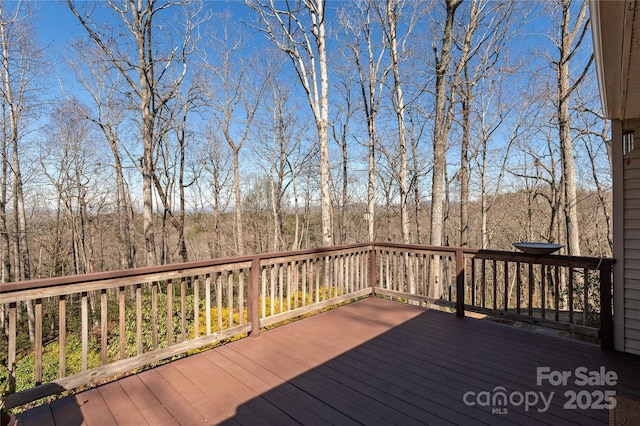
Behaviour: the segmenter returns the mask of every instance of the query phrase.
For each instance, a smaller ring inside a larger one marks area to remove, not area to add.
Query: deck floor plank
[[[223,410],[228,418],[233,418],[242,424],[254,424],[261,421],[261,414],[248,407],[240,412],[237,411],[237,407],[260,396],[252,391],[234,378],[203,357],[194,357],[193,362],[187,363],[175,363],[176,368],[198,387],[200,391],[215,401]],[[295,424],[291,418],[274,407],[269,407],[264,404],[259,404],[262,413],[284,425],[289,424]]]
[[[55,421],[57,425],[88,425],[115,424],[116,421],[100,393],[97,389],[92,389],[82,393],[55,401],[51,405]]]
[[[379,399],[389,399],[393,401],[392,405],[414,413],[415,418],[425,421],[441,422],[448,421],[459,424],[463,424],[473,419],[448,407],[451,395],[444,395],[442,384],[432,383],[430,376],[419,382],[415,381],[416,375],[410,375],[409,380],[397,381],[407,372],[402,369],[397,369],[388,375],[384,363],[396,364],[396,360],[392,358],[385,359],[371,368],[371,363],[362,361],[376,359],[364,353],[359,356],[350,357],[347,361],[350,351],[316,368],[324,374],[339,381],[339,377],[354,379],[345,382],[361,388],[363,393],[371,395],[375,394]],[[311,357],[322,359],[330,355],[326,353],[329,342],[318,345],[312,345],[303,352],[295,350],[300,343],[291,344],[287,346],[287,340],[278,341],[289,349],[288,353],[295,354],[304,353]],[[501,424],[500,420],[489,414],[486,418],[486,424]],[[419,389],[421,394],[412,393],[415,388]],[[362,384],[369,387],[362,389]],[[419,369],[425,368],[420,364]],[[429,412],[424,408],[428,406]]]
[[[216,399],[214,395],[211,397],[203,392],[187,377],[177,368],[175,363],[170,363],[157,368],[158,373],[186,400],[189,401],[190,406],[211,424],[216,424],[231,418],[233,414],[226,411],[222,403]],[[180,418],[177,419],[181,423]]]
[[[130,398],[122,386],[120,381],[115,381],[112,386],[103,386],[96,388],[104,400],[106,405],[115,419],[116,423],[123,424],[127,423],[131,424],[142,425],[149,424],[142,413]]]
[[[273,338],[265,345],[279,345],[285,349],[285,353],[291,355],[291,362],[299,363],[304,359],[313,360],[313,365],[317,364],[316,370],[328,378],[339,382],[343,382],[352,389],[375,399],[377,403],[386,404],[399,410],[404,413],[409,412],[413,415],[402,424],[410,424],[416,420],[432,422],[445,422],[454,420],[461,421],[465,420],[464,415],[457,418],[457,413],[446,409],[446,416],[431,413],[408,403],[404,400],[384,391],[388,389],[386,382],[376,387],[372,378],[376,377],[377,366],[372,369],[368,368],[366,373],[357,377],[351,376],[352,380],[341,380],[349,376],[338,375],[334,366],[339,360],[332,359],[324,365],[319,361],[331,356],[333,351],[329,348],[329,341],[321,344],[311,344],[297,340],[293,341],[280,338]],[[358,364],[363,364],[362,360],[357,360],[352,368],[357,368]]]
[[[158,371],[161,367],[155,369],[149,370],[139,374],[140,379],[150,391],[153,396],[158,399],[173,418],[178,419],[180,424],[203,424],[206,422],[205,418],[198,413],[191,405],[187,399],[183,398],[182,394],[175,389],[172,384],[168,383]]]
[[[450,314],[374,298],[369,298],[261,333],[260,337],[243,339],[29,410],[19,416],[25,426],[36,424],[92,425],[131,424],[175,424],[274,425],[425,424],[504,425],[513,424],[554,425],[558,424],[605,425],[609,423],[609,412],[605,410],[566,410],[564,391],[613,390],[626,397],[625,403],[640,405],[640,356],[601,351],[597,346],[473,318],[460,319]],[[508,405],[508,412],[494,413],[493,406],[471,406],[462,402],[466,392],[492,391],[501,386],[511,392],[555,392],[548,411],[541,413],[535,408]],[[536,384],[536,368],[548,365],[552,371],[573,371],[581,365],[595,372],[602,366],[619,374],[616,386],[578,387],[573,376],[567,385]]]
[[[211,356],[219,355],[223,358],[216,361],[224,368],[236,377],[255,389],[262,389],[262,397],[270,403],[286,412],[293,418],[300,422],[308,418],[311,412],[321,419],[313,424],[338,424],[342,425],[359,424],[326,403],[317,399],[263,367],[247,358],[241,352],[235,352],[236,348],[224,347],[214,352]]]
[[[151,425],[176,425],[177,421],[158,399],[149,389],[141,379],[139,375],[134,375],[118,380],[121,386],[142,416],[143,416],[147,423]]]
[[[44,404],[27,411],[23,413],[19,413],[16,417],[18,422],[18,425],[23,426],[55,426],[55,421],[49,404]]]

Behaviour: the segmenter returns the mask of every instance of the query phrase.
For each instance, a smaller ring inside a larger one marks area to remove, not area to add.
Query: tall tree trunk
[[[398,54],[397,37],[398,3],[394,0],[387,0],[386,9],[388,28],[387,36],[394,80],[393,90],[394,98],[394,106],[398,127],[398,138],[400,157],[399,184],[400,196],[401,224],[402,242],[406,244],[410,243],[410,236],[408,206],[408,187],[407,183],[408,165],[408,156],[405,117],[405,106],[400,73],[400,62]]]
[[[329,112],[328,91],[329,86],[327,56],[325,26],[325,19],[324,0],[316,1],[316,12],[313,16],[313,32],[315,36],[317,45],[320,76],[320,89],[319,110],[316,119],[318,127],[320,158],[321,194],[322,216],[322,228],[323,242],[325,246],[329,246],[333,244],[333,231],[331,219],[332,215],[330,184],[330,173],[328,139]]]
[[[2,103],[2,153],[1,164],[2,174],[0,178],[0,233],[2,264],[2,269],[0,282],[8,282],[12,281],[11,258],[10,252],[11,248],[8,223],[7,218],[7,213],[8,173],[8,149],[7,132],[6,105],[4,101]]]
[[[465,65],[465,78],[466,88],[464,98],[462,105],[462,130],[461,147],[460,170],[459,176],[460,182],[460,239],[459,246],[464,247],[469,246],[469,177],[469,148],[471,125],[470,113],[471,105],[470,93],[471,89],[467,73],[467,68]]]
[[[8,22],[2,21],[0,25],[0,38],[2,46],[3,65],[4,95],[9,115],[9,142],[12,152],[11,170],[13,174],[14,225],[16,238],[15,242],[16,264],[16,273],[14,277],[18,281],[31,279],[28,239],[22,176],[20,167],[19,148],[19,114],[17,101],[14,97],[13,87],[14,83],[11,71],[12,67],[10,61],[12,54],[10,50],[7,31]],[[26,301],[26,306],[28,318],[28,326],[30,341],[35,343],[35,317],[33,301]]]
[[[234,221],[236,233],[236,255],[242,255],[245,253],[245,249],[242,214],[242,201],[240,184],[239,163],[239,148],[232,146],[233,150],[234,183],[235,201],[235,210]]]
[[[572,28],[571,7],[573,0],[560,0],[560,6],[562,10],[561,32],[559,50],[559,59],[557,63],[557,114],[562,170],[562,181],[564,196],[563,210],[565,219],[565,227],[568,255],[580,256],[580,236],[577,209],[577,194],[572,140],[570,130],[569,104],[571,95],[584,77],[593,60],[593,55],[591,55],[589,62],[573,84],[570,83],[570,60],[580,46],[588,26],[588,19],[586,15],[588,0],[582,0],[578,14]]]
[[[451,59],[451,46],[453,35],[454,13],[463,0],[446,0],[446,17],[439,58],[436,52],[435,115],[433,146],[433,163],[430,244],[438,246],[442,245],[443,227],[443,195],[447,133],[447,116],[446,112],[447,98],[447,72]],[[434,292],[433,296],[441,297],[443,289],[439,269],[440,269],[439,260],[436,256],[433,268]]]

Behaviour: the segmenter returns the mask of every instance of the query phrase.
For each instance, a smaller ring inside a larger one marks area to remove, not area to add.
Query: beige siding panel
[[[633,354],[640,355],[640,341],[632,339],[626,338],[625,339],[625,351]]]
[[[637,158],[638,152],[632,152],[633,159],[630,165],[625,165],[623,172],[624,224],[624,307],[624,345],[627,352],[640,354],[640,162]]]
[[[637,311],[640,313],[640,301],[627,299],[626,301],[625,299],[625,311],[629,310],[629,309]]]
[[[634,340],[639,342],[640,344],[640,330],[635,329],[631,328],[627,328],[627,330],[625,334],[626,339]]]
[[[625,288],[625,298],[636,300],[640,300],[640,290],[637,290],[629,288]]]
[[[624,222],[625,236],[626,238],[626,234],[632,230],[640,230],[640,220],[636,219],[627,219],[625,218]],[[628,211],[625,210],[626,215]]]
[[[633,167],[634,163],[632,161],[632,166],[629,166],[625,167],[624,172],[624,177],[625,181],[628,179],[640,179],[640,167]],[[637,166],[637,161],[635,165]]]
[[[639,249],[640,251],[640,238],[626,238],[624,242],[624,245],[625,249]]]
[[[626,258],[625,256],[625,278],[630,278],[632,279],[638,277],[639,274],[640,276],[640,260],[636,259]]]
[[[640,209],[626,208],[625,209],[625,219],[630,220],[640,219]],[[636,200],[639,201],[640,201],[640,200]]]
[[[631,261],[640,259],[640,250],[633,249],[625,247],[625,261]]]
[[[640,319],[636,317],[635,318],[631,318],[627,317],[626,319],[625,317],[625,321],[629,327],[636,330],[640,330]],[[637,310],[636,313],[638,312]]]
[[[624,202],[624,206],[625,210],[632,209],[636,211],[640,210],[640,189],[634,189],[633,191],[629,191],[628,190],[629,194],[625,193]],[[633,193],[633,196],[630,194]]]
[[[625,184],[625,189],[627,190],[640,189],[640,179],[628,179],[624,182]]]
[[[625,284],[626,288],[636,290],[640,290],[640,276],[637,276],[633,278],[626,278],[625,280]]]
[[[624,209],[638,209],[638,204],[640,204],[640,189],[634,188],[627,190],[624,195]]]

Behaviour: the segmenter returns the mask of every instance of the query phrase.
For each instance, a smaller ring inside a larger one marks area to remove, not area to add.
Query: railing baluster
[[[486,259],[482,259],[481,262],[481,306],[486,309]]]
[[[234,324],[233,320],[234,308],[234,276],[232,271],[227,271],[227,287],[228,309],[228,328],[232,328]]]
[[[166,312],[167,334],[167,347],[172,346],[173,344],[173,280],[169,279],[167,282],[166,293]]]
[[[158,282],[153,280],[151,288],[152,308],[151,316],[152,316],[151,322],[152,320],[152,345],[154,351],[158,348],[158,307],[157,303],[158,287]]]
[[[187,286],[186,280],[182,277],[180,288],[180,321],[181,335],[180,342],[184,342],[186,339],[186,284]]]
[[[470,263],[471,261],[471,305],[475,307],[477,303],[476,298],[476,270],[475,263],[476,265],[476,260],[475,258],[471,258]]]
[[[8,337],[8,350],[7,367],[9,371],[9,392],[14,392],[16,389],[16,382],[15,369],[16,353],[17,331],[17,302],[13,302],[9,304]]]
[[[282,264],[278,264],[278,284],[279,306],[279,313],[284,312],[283,294],[284,280],[284,268]]]
[[[212,331],[211,330],[211,283],[212,279],[211,274],[207,274],[205,282],[205,307],[206,311],[205,315],[205,319],[206,335],[210,335]]]
[[[142,320],[142,284],[138,283],[136,286],[136,354],[140,356],[143,352],[142,341],[142,331],[143,327]]]
[[[264,305],[265,296],[264,294],[266,275],[266,269],[261,270],[260,259],[255,256],[252,260],[249,276],[247,293],[248,301],[248,320],[251,324],[250,337],[258,337],[260,330],[259,296],[259,279],[262,274],[263,304],[263,316],[266,316]]]
[[[286,310],[289,311],[291,310],[292,298],[292,267],[291,262],[288,262],[286,266],[285,272],[286,276],[286,292],[285,296],[286,304]]]
[[[121,286],[118,290],[119,322],[119,352],[121,360],[126,358],[126,333],[125,300],[125,287]]]
[[[492,299],[493,304],[492,308],[494,309],[498,309],[497,304],[497,295],[498,291],[497,278],[497,260],[493,258],[492,267],[492,277],[493,301]]]
[[[241,269],[238,273],[238,301],[239,321],[239,325],[243,325],[245,323],[244,319],[245,303],[245,270]]]
[[[217,313],[216,317],[217,319],[217,332],[221,331],[223,328],[223,304],[222,285],[223,273],[218,273],[216,277],[216,291]]]
[[[42,343],[42,298],[35,299],[35,382],[37,386],[42,383]]]
[[[569,280],[568,284],[569,286],[568,290],[569,294],[568,293],[569,299],[569,323],[572,324],[574,323],[574,268],[570,266],[569,271]]]
[[[529,263],[528,266],[528,316],[533,318],[533,298],[535,290],[535,286],[534,267],[533,263]]]
[[[108,295],[106,289],[102,289],[100,295],[100,304],[101,318],[100,322],[101,328],[101,365],[107,365],[108,334]]]
[[[465,265],[464,251],[462,249],[458,249],[455,254],[456,264],[456,316],[462,318],[465,316],[464,310],[465,310]]]
[[[193,277],[193,303],[194,313],[193,317],[194,325],[193,324],[194,330],[194,338],[198,338],[200,335],[199,327],[200,325],[199,315],[200,316],[199,282],[198,277]]]
[[[589,301],[589,269],[585,268],[584,267],[583,292],[583,320],[583,325],[586,326],[588,325]]]
[[[66,377],[66,295],[60,295],[58,303],[58,327],[59,359],[59,377],[62,378]],[[103,347],[105,347],[104,352],[106,356],[106,341]],[[106,324],[103,328],[106,328]],[[106,293],[106,290],[103,291]]]
[[[541,265],[541,317],[546,320],[546,267],[545,265]]]
[[[302,298],[302,307],[306,306],[307,302],[306,297],[307,299],[307,267],[309,260],[307,259],[302,263],[301,268],[301,276]]]
[[[504,262],[504,296],[503,294],[504,300],[504,308],[505,312],[507,312],[509,308],[509,263],[506,259]]]
[[[270,274],[271,278],[270,283],[270,311],[269,315],[275,315],[275,308],[276,304],[275,302],[276,292],[276,288],[277,272],[276,268],[280,267],[276,265],[270,265]]]
[[[88,309],[87,292],[82,292],[81,295],[81,347],[82,355],[81,364],[82,364],[81,368],[84,373],[88,368],[88,330],[89,326]]]
[[[261,280],[261,303],[262,301],[261,310],[261,317],[263,318],[268,316],[269,314],[266,310],[266,303],[268,295],[266,291],[266,290],[267,273],[266,268],[263,268],[261,272],[262,279]],[[253,270],[253,265],[252,267],[252,272]]]
[[[554,270],[554,287],[555,309],[555,313],[554,317],[555,321],[559,321],[560,301],[560,266],[555,265]]]
[[[521,313],[521,271],[520,262],[516,262],[516,312],[519,316]]]

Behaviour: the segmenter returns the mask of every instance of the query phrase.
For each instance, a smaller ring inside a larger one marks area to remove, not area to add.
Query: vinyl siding
[[[640,140],[637,140],[636,147],[630,155],[631,162],[627,165],[625,160],[623,173],[624,179],[624,260],[624,319],[625,352],[640,354]]]

